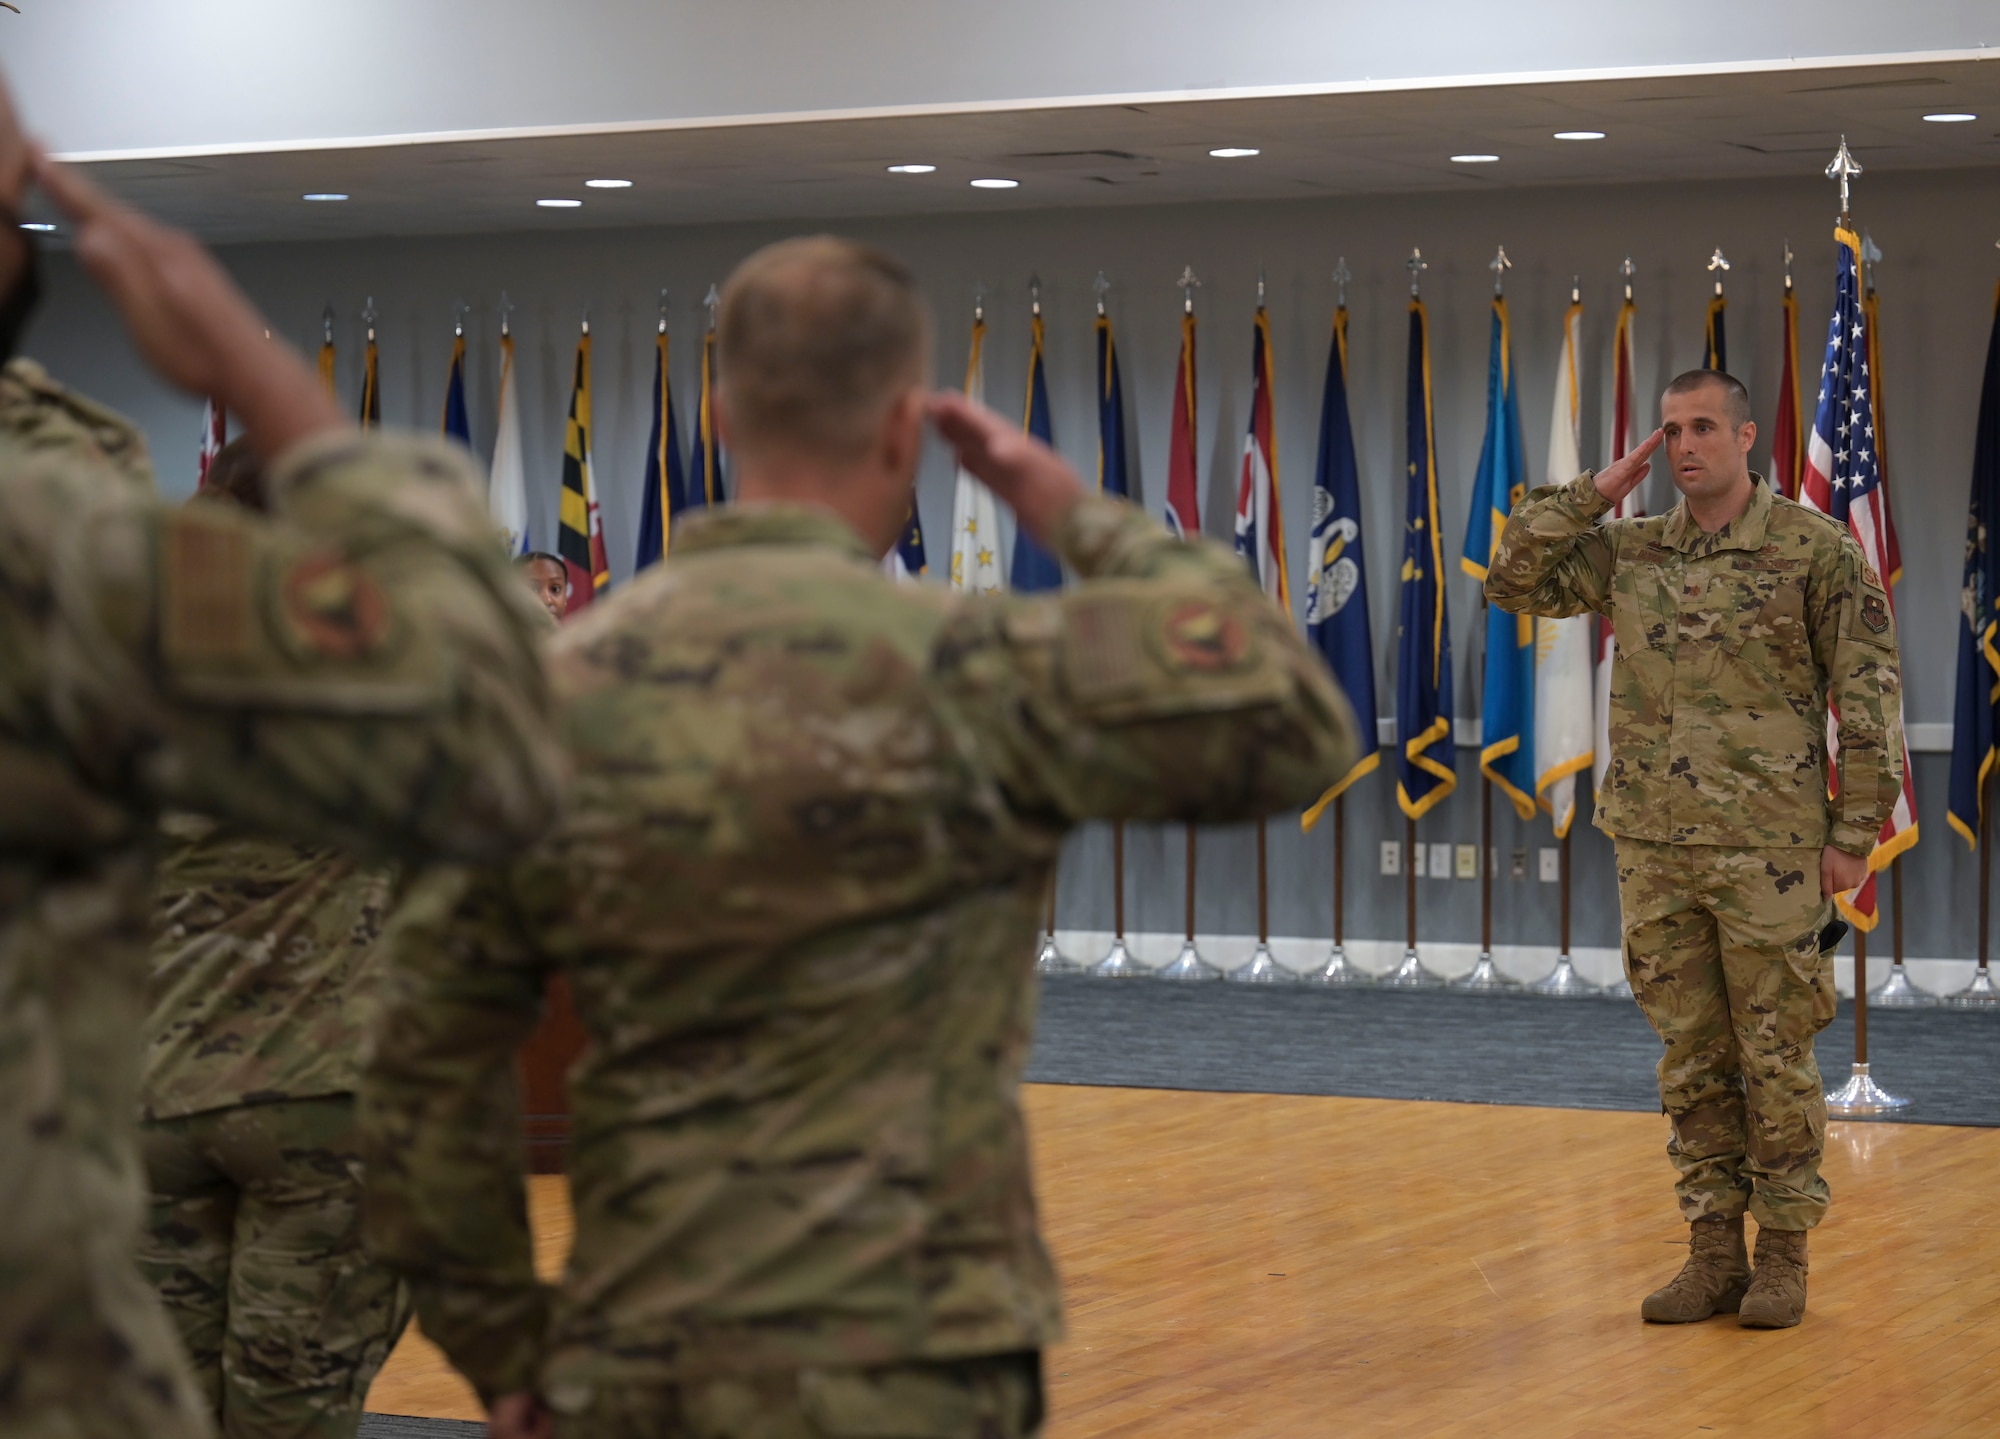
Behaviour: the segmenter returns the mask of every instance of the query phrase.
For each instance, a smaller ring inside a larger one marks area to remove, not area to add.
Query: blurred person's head
[[[532,551],[519,558],[517,563],[528,580],[536,598],[558,622],[564,619],[569,605],[570,585],[567,565],[560,557],[546,552]]]
[[[931,340],[930,316],[908,269],[892,256],[869,246],[829,235],[787,240],[761,249],[738,266],[723,288],[719,318],[718,413],[724,439],[736,460],[738,501],[789,500],[834,510],[882,554],[893,544],[906,519],[922,447]]]
[[[244,436],[225,444],[211,459],[208,472],[196,494],[197,499],[227,501],[260,513],[268,509],[263,464]]]

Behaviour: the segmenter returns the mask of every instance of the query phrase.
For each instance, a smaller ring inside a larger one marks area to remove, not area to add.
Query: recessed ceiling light
[[[1216,158],[1241,158],[1258,156],[1261,152],[1258,148],[1236,147],[1224,147],[1209,150],[1209,156]]]
[[[19,227],[23,230],[44,233],[56,232],[57,224],[45,222],[21,222]]]
[[[1924,115],[1923,119],[1928,122],[1939,123],[1960,123],[1974,121],[1978,119],[1977,115],[1965,112],[1938,112]]]
[[[599,178],[585,181],[586,187],[596,189],[618,189],[631,188],[634,182],[627,179]]]
[[[1020,182],[1014,179],[998,178],[976,178],[969,182],[972,187],[986,189],[1010,189],[1018,187]]]
[[[1606,138],[1605,132],[1593,130],[1569,130],[1554,133],[1553,138],[1566,141],[1587,141],[1600,140]]]
[[[349,200],[349,195],[345,193],[333,192],[315,192],[302,195],[302,200],[309,202],[337,202]]]
[[[1469,153],[1453,155],[1449,159],[1454,163],[1468,164],[1497,162],[1500,157],[1495,154],[1473,154]]]
[[[581,207],[583,201],[572,198],[543,198],[535,202],[538,207],[564,209]]]
[[[891,165],[886,167],[888,173],[913,175],[933,173],[937,167],[931,164],[919,163],[908,163]]]

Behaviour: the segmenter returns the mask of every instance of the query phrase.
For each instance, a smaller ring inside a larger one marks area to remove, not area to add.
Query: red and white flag
[[[211,397],[204,400],[198,459],[198,489],[206,488],[211,467],[216,456],[227,442],[226,410]]]
[[[1235,548],[1245,558],[1264,593],[1289,615],[1288,579],[1278,486],[1274,415],[1271,385],[1273,368],[1268,314],[1261,304],[1255,314],[1253,346],[1253,380],[1249,423],[1242,456],[1235,524]]]
[[[1836,304],[1830,324],[1813,429],[1808,437],[1800,502],[1847,525],[1877,577],[1891,574],[1891,542],[1870,363],[1869,329],[1860,294],[1860,238],[1843,223],[1836,229],[1837,255]],[[1884,822],[1869,858],[1869,876],[1852,894],[1835,897],[1839,909],[1859,930],[1873,930],[1878,920],[1876,875],[1919,838],[1907,745],[1903,748],[1903,783],[1890,817]],[[1838,718],[1830,709],[1828,717],[1828,761],[1830,781],[1837,786]],[[1899,737],[1901,732],[1900,694],[1897,700]]]

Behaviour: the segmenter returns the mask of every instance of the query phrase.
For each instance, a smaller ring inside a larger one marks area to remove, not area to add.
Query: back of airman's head
[[[264,512],[267,508],[263,464],[244,436],[223,445],[211,460],[208,472],[194,498],[233,502],[253,511]]]
[[[731,444],[740,451],[790,450],[838,462],[855,459],[869,448],[890,406],[913,387],[925,384],[930,367],[930,317],[911,273],[899,260],[876,248],[830,235],[780,241],[757,252],[738,266],[723,288],[718,326],[720,398],[728,420]]]

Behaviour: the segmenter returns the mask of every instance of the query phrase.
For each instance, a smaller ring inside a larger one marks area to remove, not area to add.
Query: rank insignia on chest
[[[1867,594],[1862,597],[1861,610],[1861,619],[1871,632],[1880,635],[1888,629],[1890,621],[1885,601],[1879,594]]]

